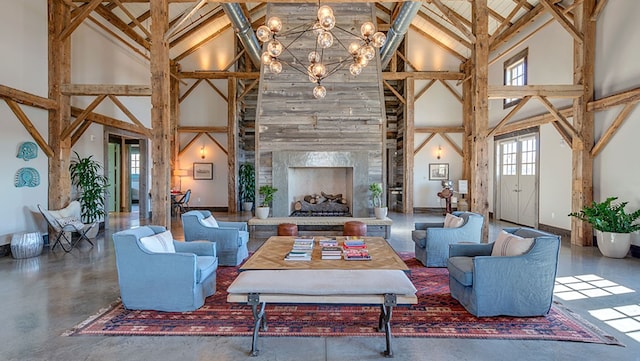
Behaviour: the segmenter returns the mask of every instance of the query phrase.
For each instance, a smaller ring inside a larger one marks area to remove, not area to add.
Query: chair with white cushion
[[[478,317],[503,315],[521,317],[542,316],[549,312],[553,298],[553,291],[557,268],[560,240],[558,236],[530,228],[505,228],[491,244],[451,244],[448,264],[450,291],[453,298],[457,300],[471,313]]]
[[[187,242],[202,240],[215,242],[220,265],[223,266],[238,266],[248,255],[248,250],[247,246],[249,238],[248,226],[246,222],[231,222],[217,221],[212,215],[210,211],[204,210],[193,210],[182,214],[182,222],[185,240]]]
[[[40,205],[37,206],[40,212],[47,222],[50,229],[56,232],[48,239],[53,240],[51,248],[52,252],[58,244],[66,252],[70,252],[79,242],[83,240],[89,243],[93,246],[93,243],[85,234],[93,227],[98,225],[95,223],[86,224],[81,221],[81,204],[77,201],[72,201],[67,207],[57,210],[48,210]],[[75,241],[73,239],[74,232],[78,235]]]
[[[216,273],[218,262],[214,243],[208,242],[179,242],[174,240],[171,232],[160,226],[142,226],[113,234],[118,278],[122,302],[127,309],[150,310],[177,312],[193,311],[203,306],[206,297],[213,295],[216,290]]]
[[[428,267],[446,267],[449,254],[449,245],[455,243],[463,242],[470,243],[480,243],[482,235],[482,229],[484,221],[484,217],[480,214],[469,212],[454,212],[451,214],[447,214],[443,222],[419,223],[415,223],[415,230],[412,231],[412,239],[415,244],[415,258],[419,260],[422,264]]]

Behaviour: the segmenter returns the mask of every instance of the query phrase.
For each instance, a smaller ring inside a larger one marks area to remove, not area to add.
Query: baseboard
[[[562,237],[571,237],[571,231],[569,230],[564,229],[548,225],[542,224],[538,224],[538,229],[542,231],[558,235]]]

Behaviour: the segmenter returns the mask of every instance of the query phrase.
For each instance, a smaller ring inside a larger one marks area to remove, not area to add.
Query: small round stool
[[[288,223],[282,223],[284,224],[279,224],[277,230],[277,235],[280,236],[297,236],[298,234],[298,229],[296,224]]]
[[[367,226],[365,223],[358,221],[349,221],[344,224],[343,236],[366,236],[367,232]]]

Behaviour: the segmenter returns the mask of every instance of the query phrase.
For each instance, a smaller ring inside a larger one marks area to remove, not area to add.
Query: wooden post
[[[53,156],[49,158],[48,179],[48,208],[53,209],[59,209],[65,207],[70,202],[71,186],[69,168],[71,145],[71,138],[62,139],[61,135],[63,131],[70,123],[70,117],[71,109],[69,96],[62,94],[61,89],[62,84],[70,83],[70,59],[71,49],[70,36],[61,40],[60,35],[70,23],[70,10],[65,2],[57,0],[48,0],[48,37],[49,59],[48,66],[49,98],[57,103],[57,108],[49,111],[48,121],[49,129],[49,144],[53,152]]]
[[[484,216],[485,220],[482,237],[482,242],[488,242],[488,221],[489,217],[488,206],[488,176],[489,172],[488,161],[489,157],[487,137],[488,125],[488,61],[489,51],[488,22],[488,13],[487,0],[477,0],[472,2],[472,29],[476,39],[472,53],[472,57],[474,65],[473,88],[473,114],[475,119],[472,123],[472,131],[471,176],[472,192],[470,210]]]
[[[237,166],[238,133],[237,106],[237,78],[233,77],[228,77],[228,131],[227,137],[228,141],[227,148],[228,172],[228,212],[235,213],[238,209],[238,201],[236,196],[238,189],[237,178],[236,176],[238,171]]]
[[[575,25],[577,29],[583,36],[583,43],[574,41],[574,84],[584,86],[584,94],[573,101],[573,125],[578,135],[573,137],[572,150],[572,201],[571,208],[572,212],[578,212],[586,205],[590,205],[593,200],[593,161],[590,151],[594,144],[594,114],[587,111],[587,104],[593,100],[594,88],[595,38],[596,21],[591,21],[591,12],[594,8],[595,0],[584,0],[575,10]],[[572,245],[587,246],[593,245],[592,230],[590,224],[571,217],[571,241]]]
[[[471,156],[473,147],[472,136],[473,123],[474,119],[473,114],[474,101],[473,96],[473,85],[471,80],[471,76],[473,69],[471,61],[467,61],[462,65],[465,76],[468,80],[463,82],[462,86],[463,100],[463,125],[464,131],[462,137],[462,151],[463,155],[462,166],[462,179],[467,180],[468,182],[468,193],[465,197],[468,201],[473,192],[473,185],[470,180],[472,171],[472,156]]]
[[[180,143],[178,128],[180,117],[180,81],[172,76],[170,79],[170,96],[171,100],[170,107],[170,128],[171,140],[170,151],[171,155],[170,168],[171,170],[182,169],[182,166],[179,161]],[[171,65],[171,70],[175,75],[181,71],[180,64],[176,63]],[[172,176],[171,179],[172,188],[177,188],[176,180],[179,180],[179,177]]]
[[[151,83],[152,93],[151,97],[152,148],[151,154],[152,162],[152,224],[164,226],[169,230],[171,226],[170,201],[170,163],[171,158],[170,145],[171,136],[170,127],[170,115],[169,106],[171,102],[170,91],[170,83],[169,50],[168,43],[163,39],[168,27],[168,0],[150,1],[151,25]]]
[[[415,122],[415,81],[411,76],[405,80],[405,95],[406,101],[404,115],[405,121],[405,125],[403,133],[404,147],[403,156],[404,154],[403,191],[403,213],[408,214],[413,214],[414,202],[414,182],[413,178],[414,174],[414,144]]]

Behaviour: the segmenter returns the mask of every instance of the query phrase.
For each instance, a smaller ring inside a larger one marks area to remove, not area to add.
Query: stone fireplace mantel
[[[291,193],[289,188],[290,182],[289,176],[291,168],[351,168],[351,181],[349,193],[351,193],[351,212],[354,217],[368,217],[368,176],[369,164],[368,151],[274,151],[272,162],[273,186],[279,190],[274,194],[273,207],[273,217],[287,217],[290,213],[295,194]]]

